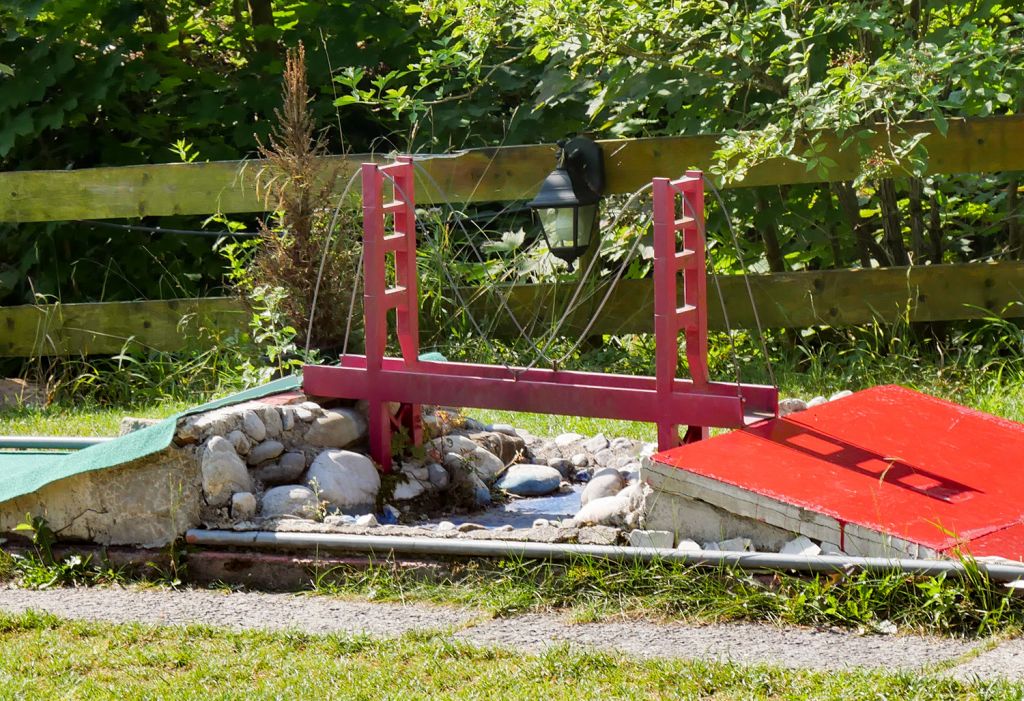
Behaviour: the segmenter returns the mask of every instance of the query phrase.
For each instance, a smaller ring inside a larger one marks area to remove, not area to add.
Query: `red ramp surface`
[[[700,498],[728,510],[730,501],[745,505],[746,515],[823,540],[834,534],[837,545],[856,554],[858,542],[881,538],[917,546],[916,552],[947,552],[957,547],[976,556],[993,555],[1024,560],[1024,424],[1016,423],[897,386],[881,386],[783,418],[764,421],[747,428],[656,454],[653,460],[685,470]]]

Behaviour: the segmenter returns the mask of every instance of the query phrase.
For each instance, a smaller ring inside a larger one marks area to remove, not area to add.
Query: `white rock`
[[[281,434],[283,426],[281,416],[277,406],[265,406],[260,410],[260,415],[263,420],[268,438],[278,438]]]
[[[356,520],[353,516],[346,514],[332,514],[324,518],[324,524],[331,526],[339,526],[354,525]]]
[[[315,402],[306,400],[300,403],[298,407],[310,412],[315,415],[319,415],[322,411],[322,407]]]
[[[696,553],[702,552],[701,546],[696,542],[690,539],[682,539],[676,547],[677,550],[685,552]]]
[[[609,440],[601,433],[593,437],[584,441],[582,444],[582,448],[589,453],[595,454],[609,447]]]
[[[308,409],[301,406],[293,407],[295,417],[299,420],[307,423],[312,421],[315,417],[314,413]]]
[[[242,430],[253,440],[258,442],[266,439],[266,428],[261,418],[252,409],[244,411],[242,418]]]
[[[411,476],[422,481],[429,481],[430,477],[428,466],[421,464],[407,464],[402,466],[401,472]]]
[[[610,442],[609,447],[617,451],[630,450],[631,452],[634,448],[634,441],[625,437],[619,437],[614,439]]]
[[[660,530],[648,530],[634,529],[629,534],[628,541],[630,546],[634,547],[657,548],[672,548],[674,543],[674,534],[672,531]]]
[[[259,466],[252,472],[255,478],[267,485],[290,484],[297,481],[305,469],[305,457],[302,453],[294,452],[288,452],[281,456],[279,461]]]
[[[596,525],[606,525],[630,528],[635,528],[640,525],[640,520],[646,496],[651,492],[650,488],[645,485],[639,483],[621,490],[617,495],[592,500],[581,508],[579,512],[571,519],[563,521],[563,526]]]
[[[578,468],[588,466],[589,462],[589,458],[586,454],[580,453],[576,453],[570,457],[570,461],[573,466]]]
[[[227,435],[227,439],[230,441],[236,452],[240,455],[246,455],[249,451],[251,447],[251,442],[245,433],[239,430],[234,430]]]
[[[215,436],[208,441],[203,449],[201,460],[202,488],[208,504],[215,506],[226,506],[234,492],[252,492],[251,479],[244,463],[228,440],[220,436]]]
[[[375,504],[381,483],[379,473],[370,459],[364,455],[344,450],[325,450],[314,460],[307,473],[307,484],[311,486],[316,485],[322,499],[343,510],[371,507]]]
[[[573,473],[573,465],[568,459],[558,457],[560,458],[549,458],[547,461],[547,465],[557,470],[563,478],[568,477]]]
[[[492,500],[489,488],[481,478],[476,470],[461,456],[450,452],[445,458],[445,466],[449,472],[453,488],[460,490],[468,495],[472,495],[473,503],[478,506],[488,506]]]
[[[183,439],[187,442],[196,442],[215,435],[223,436],[240,427],[241,419],[238,408],[229,406],[200,414],[183,420],[185,424],[179,424],[177,435],[179,439]]]
[[[576,433],[565,433],[556,437],[554,440],[555,445],[560,448],[565,448],[585,438],[583,435]]]
[[[836,401],[854,395],[853,391],[849,390],[842,390],[833,394],[829,397],[828,401]]]
[[[248,520],[255,516],[257,508],[257,501],[254,494],[250,492],[237,492],[232,495],[231,500],[231,517],[237,521]]]
[[[325,411],[323,416],[315,419],[305,434],[305,441],[315,446],[323,447],[344,448],[363,438],[367,431],[367,423],[365,417],[359,412],[354,409],[346,408],[337,408]]]
[[[789,541],[778,551],[782,554],[788,554],[810,556],[817,556],[823,551],[818,545],[805,536],[801,535]]]
[[[428,454],[435,455],[439,454],[444,458],[443,462],[450,470],[465,465],[469,465],[486,484],[493,481],[496,474],[500,472],[505,466],[501,459],[492,453],[481,447],[467,437],[460,435],[451,435],[431,440],[429,445]]]
[[[290,406],[283,406],[279,408],[280,413],[282,430],[285,431],[290,431],[294,428],[296,420],[295,408]]]
[[[787,398],[779,401],[778,406],[779,415],[781,418],[790,414],[806,410],[808,408],[808,404],[805,400],[798,398]]]
[[[280,441],[274,440],[266,440],[251,448],[246,457],[246,462],[250,465],[256,465],[278,457],[284,452],[284,446]]]
[[[455,524],[449,521],[442,521],[437,524],[436,530],[440,532],[457,530]]]
[[[812,408],[827,403],[828,400],[824,397],[819,395],[813,398],[807,402],[807,407]]]
[[[534,520],[531,527],[536,528],[545,527],[549,527],[551,524],[550,520],[542,518],[539,518]]]
[[[442,456],[448,453],[467,453],[471,452],[480,446],[466,436],[458,434],[435,438],[429,441],[426,447],[429,452],[436,453]]]
[[[379,522],[373,513],[367,513],[356,518],[355,525],[365,527],[374,527],[379,526]]]
[[[836,544],[829,542],[822,542],[820,547],[822,555],[846,555],[846,553]]]
[[[751,540],[749,538],[738,537],[718,542],[718,550],[733,552],[734,551],[749,551],[753,552],[754,550]]]
[[[597,471],[586,485],[581,495],[581,505],[585,506],[591,501],[616,495],[627,485],[619,471],[611,468],[606,468]]]
[[[440,490],[447,489],[450,483],[450,476],[448,471],[441,465],[437,463],[429,463],[427,467],[429,474],[429,480],[431,484]]]
[[[291,451],[283,454],[280,459],[281,466],[288,470],[295,471],[297,476],[306,468],[306,458],[303,453],[296,451]]]
[[[459,532],[469,532],[473,531],[486,530],[485,526],[479,524],[468,522],[458,525],[455,529]]]
[[[709,551],[720,551],[719,543],[712,541],[706,541],[701,545],[702,550]]]
[[[488,430],[493,432],[502,433],[516,438],[518,435],[515,428],[508,424],[497,423],[499,424],[492,424]]]
[[[310,518],[316,515],[318,505],[316,497],[312,490],[306,487],[298,485],[287,485],[271,488],[264,493],[261,503],[261,512],[264,517],[269,518],[279,516],[294,516],[306,518]]]
[[[657,443],[650,442],[648,443],[644,443],[641,447],[639,454],[644,457],[649,457],[654,454],[658,452]]]
[[[392,496],[396,501],[407,501],[418,497],[424,493],[425,489],[420,481],[409,475],[403,475],[402,481],[398,482],[395,487]]]
[[[593,460],[596,465],[603,467],[610,466],[613,460],[614,460],[618,457],[614,450],[607,448],[597,452],[594,456]]]
[[[640,481],[641,479],[641,474],[640,465],[636,464],[629,464],[626,468],[619,470],[627,486]]]

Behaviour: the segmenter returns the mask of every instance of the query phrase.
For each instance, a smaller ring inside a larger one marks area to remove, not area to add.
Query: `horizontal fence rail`
[[[990,317],[1024,318],[1024,263],[1006,262],[849,270],[812,271],[748,276],[762,324],[767,327],[796,328],[823,325],[964,320]],[[239,299],[226,297],[174,300],[0,307],[0,357],[21,357],[116,354],[127,348],[166,351],[179,351],[205,337],[207,343],[220,336],[245,330],[250,316]],[[572,285],[522,285],[474,297],[479,291],[465,289],[469,314],[494,320],[490,333],[498,338],[515,338],[519,333],[501,301],[537,336],[548,330],[548,320],[559,317],[573,292]],[[588,333],[594,335],[642,333],[653,330],[652,280],[626,280],[619,283]],[[742,275],[718,276],[731,328],[752,328],[755,320]],[[565,336],[582,334],[607,289],[598,284],[561,327]],[[708,280],[709,326],[719,330],[726,328],[715,282]],[[436,319],[422,318],[425,333],[444,330]]]
[[[0,222],[36,222],[266,211],[267,205],[256,192],[262,160],[146,165],[59,171],[17,171],[0,173]],[[421,204],[448,202],[506,201],[531,199],[553,165],[554,149],[550,144],[472,149],[448,155],[417,156],[417,197]],[[919,133],[928,133],[928,174],[943,174],[1018,170],[1024,167],[1024,115],[950,121],[945,137],[928,121],[876,127],[870,145],[888,154],[887,143]],[[675,176],[690,168],[709,170],[721,135],[703,135],[603,141],[608,194],[631,193],[657,176]],[[736,187],[813,183],[824,179],[801,163],[777,158],[752,168],[743,180],[727,186]],[[856,147],[840,148],[842,140],[836,133],[825,132],[823,153],[838,164],[827,173],[830,181],[850,180],[859,174],[860,156]],[[337,187],[340,191],[361,162],[385,159],[385,155],[361,154],[324,158],[338,171]]]

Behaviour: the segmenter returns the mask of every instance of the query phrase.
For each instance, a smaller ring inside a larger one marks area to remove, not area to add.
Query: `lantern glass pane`
[[[597,221],[598,209],[598,204],[593,204],[589,205],[583,205],[578,207],[578,221],[579,231],[577,245],[581,247],[585,247],[589,245]]]
[[[544,208],[539,211],[540,220],[548,239],[548,244],[550,249],[574,247],[574,223],[576,207],[561,207],[559,208]]]

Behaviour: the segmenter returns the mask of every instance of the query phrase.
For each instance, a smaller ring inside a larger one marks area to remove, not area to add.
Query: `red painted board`
[[[1024,426],[898,386],[881,386],[786,417],[763,421],[748,428],[656,454],[655,460],[789,504],[830,516],[842,523],[853,523],[942,551],[1024,523]],[[984,553],[1012,556],[1016,553]],[[1024,555],[1024,539],[1019,546]]]

